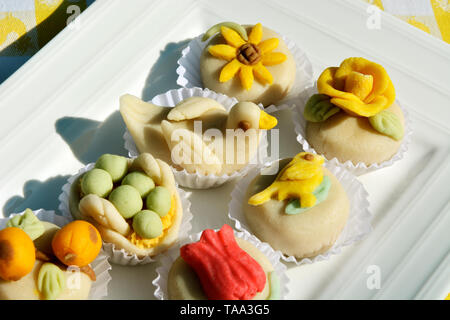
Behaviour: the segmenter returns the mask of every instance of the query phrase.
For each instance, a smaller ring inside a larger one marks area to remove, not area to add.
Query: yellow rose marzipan
[[[349,114],[354,116],[371,117],[391,106],[395,100],[395,90],[392,81],[384,68],[380,65],[363,58],[357,57],[353,57],[344,60],[339,67],[331,67],[324,70],[317,81],[318,93],[327,95],[331,98],[330,102],[334,105],[340,108]]]

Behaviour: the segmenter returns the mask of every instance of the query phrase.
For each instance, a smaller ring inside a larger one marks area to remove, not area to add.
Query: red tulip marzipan
[[[184,245],[180,250],[181,257],[193,268],[200,280],[203,289],[208,299],[215,300],[248,300],[253,298],[256,294],[264,289],[266,282],[266,274],[262,268],[250,255],[240,248],[235,239],[233,230],[230,226],[225,224],[217,233],[211,229],[204,230],[199,241],[195,243]]]

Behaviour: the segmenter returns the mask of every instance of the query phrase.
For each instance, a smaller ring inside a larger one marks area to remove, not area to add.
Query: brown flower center
[[[237,58],[240,63],[247,65],[253,65],[257,63],[261,60],[261,54],[260,50],[256,45],[249,43],[245,43],[245,44],[241,46],[238,50]]]

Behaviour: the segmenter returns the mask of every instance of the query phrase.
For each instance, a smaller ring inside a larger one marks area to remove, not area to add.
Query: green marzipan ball
[[[143,202],[138,190],[132,186],[126,185],[122,185],[113,190],[109,196],[109,200],[116,208],[119,212],[125,219],[132,218],[135,214],[141,210],[143,206]]]
[[[141,237],[147,239],[152,239],[158,237],[162,234],[163,230],[163,225],[160,216],[156,213],[152,211],[148,210],[142,210],[133,217],[133,221],[132,225],[135,232]]]
[[[100,169],[94,168],[83,175],[81,182],[81,188],[82,192],[86,195],[91,194],[95,194],[101,197],[106,197],[111,191],[113,187],[113,183],[112,179],[110,175],[107,171]]]
[[[96,161],[95,167],[102,169],[108,172],[111,176],[114,183],[120,181],[126,174],[128,170],[128,162],[125,157],[109,154],[104,154]]]
[[[150,191],[154,188],[155,188],[155,185],[152,179],[145,174],[141,172],[135,171],[137,172],[132,172],[126,175],[122,181],[122,185],[130,185],[134,187],[138,190],[140,194],[143,198],[147,196]]]
[[[146,199],[146,203],[147,209],[151,210],[157,213],[160,217],[164,217],[169,211],[171,207],[171,196],[170,192],[167,188],[160,186],[153,188],[148,195]]]

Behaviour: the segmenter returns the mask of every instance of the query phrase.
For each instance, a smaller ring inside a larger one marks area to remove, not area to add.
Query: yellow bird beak
[[[277,118],[276,118],[261,110],[260,113],[259,125],[259,129],[263,129],[268,130],[274,128],[277,124],[278,123]]]

